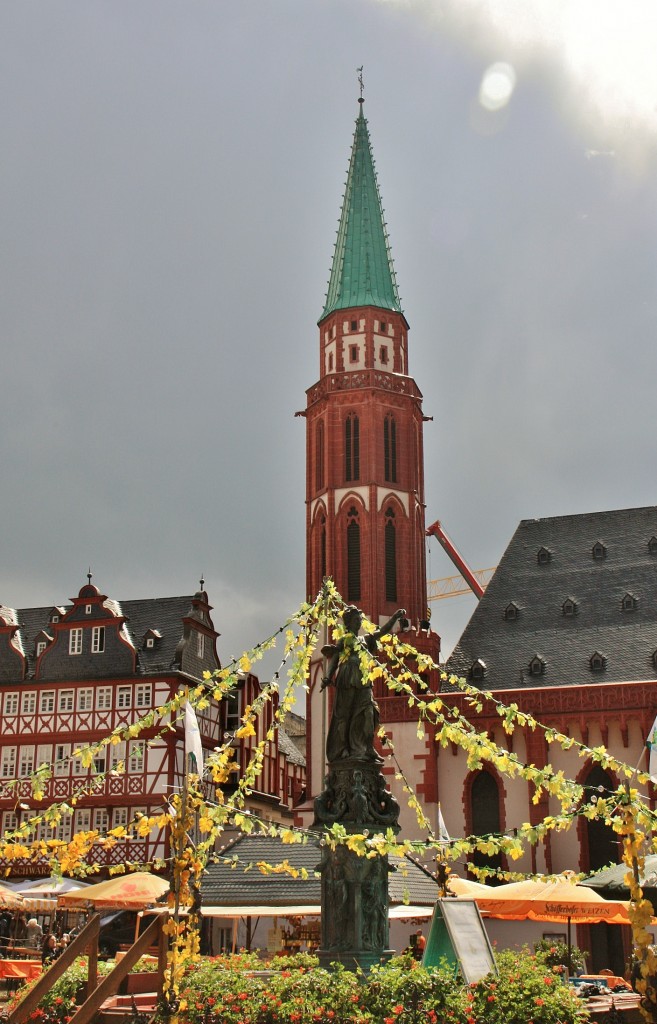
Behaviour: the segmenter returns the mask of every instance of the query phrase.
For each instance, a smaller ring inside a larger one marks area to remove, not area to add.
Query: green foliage
[[[496,955],[499,978],[489,974],[477,984],[470,986],[466,996],[469,1006],[467,1024],[555,1024],[576,1024],[582,1017],[582,1005],[576,996],[572,995],[559,974],[555,973],[543,953],[533,955],[526,949],[520,951],[504,950]]]
[[[367,981],[365,1003],[376,1022],[398,1022],[402,1024],[447,1024],[465,1021],[465,992],[462,985],[456,979],[454,970],[447,965],[430,969],[424,968],[409,954],[391,959],[385,966],[373,968]]]
[[[545,962],[552,968],[568,964],[568,947],[566,943],[559,941],[553,942],[547,939],[541,939],[534,946],[535,952],[545,957]],[[571,949],[571,973],[575,973],[584,969],[584,955],[578,947],[573,946]]]

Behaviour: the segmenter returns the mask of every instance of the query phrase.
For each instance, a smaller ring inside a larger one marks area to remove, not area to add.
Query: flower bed
[[[371,971],[367,979],[338,966],[331,972],[320,969],[315,959],[306,955],[272,961],[263,975],[263,963],[251,955],[205,959],[189,971],[181,991],[178,1009],[179,1024],[575,1024],[583,1019],[582,1003],[571,994],[542,954],[533,955],[526,950],[519,953],[506,951],[497,955],[499,977],[489,976],[477,984],[466,987],[448,966],[427,970],[409,956],[398,957]]]

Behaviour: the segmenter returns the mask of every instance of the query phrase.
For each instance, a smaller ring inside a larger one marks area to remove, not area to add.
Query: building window
[[[353,505],[348,514],[347,533],[347,600],[351,602],[360,600],[361,596],[361,550],[360,527],[357,510]]]
[[[386,602],[397,602],[397,577],[396,538],[395,513],[390,507],[385,514],[386,519],[385,526],[385,580]]]
[[[96,688],[96,710],[111,710],[112,706],[112,687],[106,686]]]
[[[503,617],[504,621],[516,621],[519,616],[519,611],[518,607],[515,603],[511,603],[504,608]]]
[[[92,653],[103,653],[105,649],[105,626],[96,626],[92,628],[92,642],[91,649]]]
[[[101,775],[105,773],[106,769],[106,757],[104,753],[95,756],[93,760],[93,774]]]
[[[69,765],[71,746],[67,743],[57,743],[54,747],[54,775],[57,777],[69,776]]]
[[[135,694],[137,708],[150,708],[152,704],[152,685],[150,684],[137,684]],[[202,633],[198,635],[202,637]]]
[[[540,656],[536,655],[530,662],[528,668],[530,676],[540,676],[544,674],[546,668],[545,661]]]
[[[652,536],[648,543],[648,548],[649,554],[653,556],[657,555],[657,537]]]
[[[18,714],[19,701],[19,697],[18,693],[12,693],[6,693],[4,699],[4,712],[5,716],[14,716]]]
[[[10,810],[2,813],[2,823],[3,833],[14,832],[18,827],[18,820],[16,814]]]
[[[128,807],[115,807],[112,812],[112,824],[114,828],[119,827],[127,827],[129,820]]]
[[[132,688],[129,686],[119,686],[117,689],[117,709],[123,709],[130,708],[132,701]]]
[[[143,744],[139,741],[131,741],[129,745],[128,754],[128,772],[134,774],[142,772],[144,769]]]
[[[351,323],[351,330],[355,332],[358,328],[358,323],[356,320],[352,320]]]
[[[109,813],[107,809],[103,808],[98,808],[94,810],[93,817],[94,829],[100,833],[106,833],[109,826]]]
[[[354,363],[358,362],[359,356],[359,345],[350,345],[349,350],[350,362]]]
[[[26,747],[21,747],[19,751],[19,777],[24,778],[29,777],[34,771],[35,748],[31,745]]]
[[[91,604],[87,604],[85,607],[85,614],[89,615],[92,611],[92,606]]]
[[[546,547],[541,547],[537,553],[537,563],[540,565],[544,565],[548,564],[551,560],[551,553]]]
[[[87,808],[77,809],[75,813],[75,826],[76,832],[88,832],[91,828],[91,809]]]
[[[63,815],[55,830],[54,837],[61,842],[69,842],[71,838],[72,815],[68,814],[69,815]]]
[[[591,657],[589,661],[591,671],[598,673],[603,671],[606,667],[606,659],[603,655],[596,651]]]
[[[21,696],[21,713],[24,715],[33,715],[36,711],[36,692],[32,691],[28,692],[24,692]]]
[[[14,778],[16,771],[16,747],[3,747],[0,759],[0,776],[3,778]]]
[[[592,872],[619,861],[619,835],[600,817],[595,817],[591,819],[584,817],[588,842],[588,865],[585,870]],[[616,785],[609,774],[597,763],[591,769],[584,781],[585,803],[591,803],[596,802],[598,798],[614,800],[618,791]]]
[[[482,659],[478,659],[471,665],[471,676],[474,682],[479,682],[483,680],[486,672],[486,666]]]
[[[497,837],[500,833],[501,826],[500,819],[500,803],[498,782],[488,771],[482,770],[473,778],[470,792],[472,831],[475,836]],[[470,855],[475,867],[498,870],[502,867],[501,853],[489,854],[476,850]]]
[[[387,323],[381,320],[380,325],[380,332],[385,334],[387,331]]]
[[[636,597],[629,593],[624,595],[622,602],[622,612],[632,612],[637,609],[638,603]]]
[[[595,560],[604,560],[606,557],[606,546],[599,541],[593,545],[592,550],[592,558]]]
[[[569,598],[564,601],[562,608],[562,612],[565,617],[573,617],[577,614],[578,608],[577,603],[573,599]]]
[[[53,616],[52,614],[51,619],[50,618],[51,623],[58,623],[60,619],[59,615],[55,614]]]
[[[359,418],[354,414],[350,414],[345,421],[345,478],[347,482],[359,480]]]
[[[47,645],[46,641],[39,641],[36,646],[36,657],[38,658],[42,653],[45,649]]]
[[[77,691],[77,710],[80,712],[89,711],[93,709],[93,690],[90,688],[84,688]]]
[[[125,764],[126,750],[126,745],[124,740],[116,744],[111,745],[109,753],[110,761],[110,768],[115,771],[121,763]]]
[[[197,631],[196,634],[196,656],[200,659],[204,658],[205,650],[205,635]]]
[[[239,728],[240,722],[240,700],[238,692],[232,691],[225,695],[224,699],[225,703],[225,731],[232,733]]]
[[[316,490],[321,490],[324,485],[324,424],[323,420],[319,420],[316,425],[315,454],[315,462]]]
[[[332,352],[331,351],[328,355],[328,372],[332,372],[334,368],[334,357]]]
[[[82,642],[83,630],[80,628],[73,628],[69,634],[69,655],[78,655],[82,653]]]
[[[386,365],[388,362],[388,350],[386,346],[380,346],[380,361],[382,365]]]
[[[38,767],[45,764],[52,768],[53,753],[52,744],[46,744],[37,746],[37,758],[36,762]]]
[[[42,714],[53,713],[55,706],[55,695],[54,691],[45,691],[40,694],[40,711]]]
[[[327,569],[326,550],[326,517],[322,515],[320,523],[320,575],[323,580],[326,576]]]
[[[74,690],[60,690],[58,697],[58,712],[69,712],[73,710],[74,706]]]
[[[397,477],[396,469],[397,467],[397,445],[396,422],[392,415],[387,415],[384,420],[384,474],[386,482],[397,482]]]
[[[147,649],[150,649],[154,648],[155,642],[153,637],[147,637],[145,645]]]

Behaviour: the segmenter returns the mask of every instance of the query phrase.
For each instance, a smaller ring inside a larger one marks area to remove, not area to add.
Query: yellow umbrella
[[[147,872],[136,872],[129,874],[115,877],[80,890],[61,894],[58,898],[58,905],[63,908],[79,908],[91,903],[96,909],[109,910],[131,909],[136,910],[151,906],[169,890],[169,882],[161,877]]]
[[[471,899],[479,897],[484,897],[491,896],[497,891],[494,887],[468,879],[464,879],[459,876],[454,874],[450,874],[447,883],[447,888],[452,895],[460,896]]]
[[[24,902],[19,894],[1,884],[0,885],[0,909],[12,910],[14,911],[24,909]]]

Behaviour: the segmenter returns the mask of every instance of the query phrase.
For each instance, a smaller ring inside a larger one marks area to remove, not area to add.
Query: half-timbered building
[[[0,606],[0,823],[4,834],[52,804],[68,800],[75,792],[85,791],[53,830],[45,820],[38,826],[37,838],[69,840],[76,832],[96,829],[101,833],[159,811],[182,782],[185,765],[183,721],[174,721],[163,732],[161,719],[135,739],[106,747],[88,769],[72,751],[97,742],[116,728],[132,724],[169,700],[182,686],[198,684],[204,673],[220,668],[215,630],[205,589],[188,596],[118,602],[99,591],[90,578],[70,604],[24,609]],[[250,798],[250,810],[269,820],[287,820],[304,787],[305,762],[284,732],[267,746],[262,774]],[[235,734],[243,707],[252,703],[260,689],[258,678],[243,672],[234,690],[221,702],[212,701],[197,713],[202,742],[209,751]],[[102,870],[126,861],[142,863],[168,855],[167,835],[158,832],[130,839],[112,847],[96,844],[92,859]],[[242,769],[248,762],[252,745],[264,735],[275,709],[270,703],[266,716],[256,724],[256,736],[235,741],[235,760]],[[41,801],[32,799],[31,775],[44,763],[52,769]],[[21,861],[9,864],[11,874],[37,874],[34,863]]]

